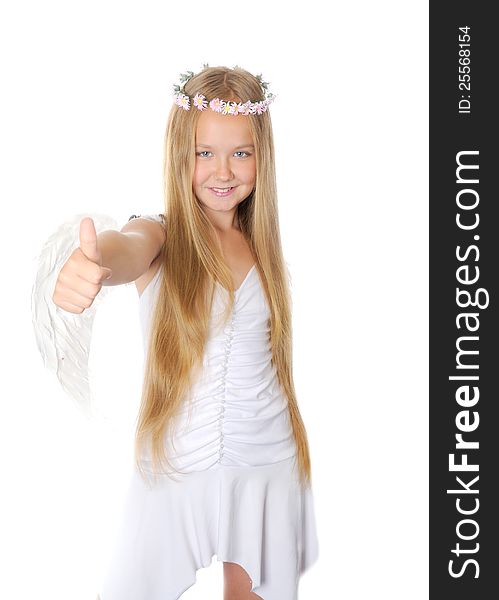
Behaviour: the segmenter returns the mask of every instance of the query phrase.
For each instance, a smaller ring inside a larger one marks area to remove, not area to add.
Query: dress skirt
[[[266,600],[297,600],[299,576],[317,559],[318,547],[312,490],[309,485],[302,487],[299,482],[295,456],[273,464],[247,467],[219,465],[211,469],[175,476],[175,480],[165,475],[157,478],[154,484],[144,482],[137,470],[133,471],[123,508],[122,519],[114,545],[111,562],[103,580],[100,592],[100,600],[176,600],[196,582],[196,570],[210,565],[214,554],[221,561],[237,563],[247,571],[252,583],[251,590]]]

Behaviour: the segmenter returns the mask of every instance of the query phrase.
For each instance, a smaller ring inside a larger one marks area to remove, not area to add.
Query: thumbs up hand
[[[69,312],[79,314],[91,306],[95,298],[101,289],[103,281],[111,277],[112,273],[110,269],[102,266],[102,257],[100,252],[93,218],[87,217],[80,221],[79,239],[80,245],[72,253],[59,272],[52,298],[55,304]]]

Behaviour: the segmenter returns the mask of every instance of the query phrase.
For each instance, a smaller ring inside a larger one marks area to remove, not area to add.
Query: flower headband
[[[192,99],[192,105],[201,111],[210,108],[214,111],[224,115],[230,114],[235,115],[241,114],[245,115],[254,114],[261,114],[266,111],[269,104],[275,99],[276,95],[269,92],[267,88],[268,82],[263,81],[261,74],[255,76],[264,90],[264,98],[255,102],[247,101],[243,103],[238,103],[229,101],[225,101],[219,98],[214,98],[208,101],[204,95],[198,93],[192,98],[184,93],[185,83],[191,79],[194,75],[193,71],[189,71],[180,74],[180,83],[183,85],[174,85],[174,103],[181,108],[185,110],[190,110],[190,102]],[[207,68],[209,64],[204,64],[202,68]],[[236,65],[233,69],[237,69]]]

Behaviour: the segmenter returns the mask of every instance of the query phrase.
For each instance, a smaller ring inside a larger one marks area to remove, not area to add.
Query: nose
[[[233,174],[228,161],[224,160],[219,160],[216,165],[216,169],[215,176],[217,180],[222,182],[231,181],[233,178]]]

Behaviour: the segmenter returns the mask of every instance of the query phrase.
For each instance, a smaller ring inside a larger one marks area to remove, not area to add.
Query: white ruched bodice
[[[187,402],[179,415],[173,439],[165,439],[167,455],[177,471],[184,473],[215,468],[220,465],[233,466],[255,466],[268,465],[295,456],[296,448],[291,426],[287,399],[278,381],[275,367],[272,363],[269,330],[269,310],[256,265],[252,266],[243,282],[235,293],[235,307],[226,325],[221,324],[221,314],[229,293],[217,283],[212,310],[209,338],[206,345],[202,370],[191,390],[192,405],[190,418]],[[139,309],[145,351],[147,350],[152,312],[157,298],[162,266],[140,296]]]

